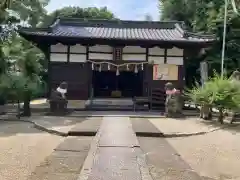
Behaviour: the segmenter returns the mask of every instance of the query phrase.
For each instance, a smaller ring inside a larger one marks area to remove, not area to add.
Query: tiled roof
[[[151,22],[143,21],[130,21],[108,20],[94,20],[72,19],[58,19],[50,28],[46,29],[33,29],[23,28],[20,32],[21,34],[38,36],[61,37],[83,38],[100,39],[126,40],[135,40],[158,41],[181,41],[202,42],[206,42],[215,40],[213,36],[208,36],[198,35],[186,32],[183,29],[183,22],[159,22],[155,21]]]

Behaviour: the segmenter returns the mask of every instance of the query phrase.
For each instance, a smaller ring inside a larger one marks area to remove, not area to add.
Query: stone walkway
[[[151,176],[146,170],[146,164],[144,167],[144,160],[142,164],[137,157],[141,157],[142,153],[141,152],[139,143],[135,134],[132,128],[131,122],[129,118],[122,118],[120,117],[116,118],[104,117],[101,127],[98,133],[99,138],[96,149],[95,156],[91,158],[92,163],[92,167],[86,169],[92,169],[87,179],[90,180],[113,180],[117,179],[142,180],[144,175],[146,180],[152,180]],[[83,177],[81,173],[80,177]]]
[[[77,117],[70,117],[48,116],[34,116],[29,119],[21,119],[20,121],[32,122],[35,126],[37,128],[44,131],[62,136],[86,136],[95,135],[97,132],[102,120],[102,117],[109,117],[110,119],[123,118],[130,118],[133,125],[134,132],[139,136],[156,137],[182,137],[187,136],[200,135],[216,131],[225,127],[228,126],[227,124],[219,126],[215,126],[214,124],[210,124],[206,125],[196,118],[177,119],[173,119],[161,117],[155,118],[157,117],[133,117],[126,115],[122,116],[120,115],[108,116],[102,116],[85,117],[81,116]]]
[[[178,179],[187,180],[204,180],[195,172],[179,157],[177,159],[176,153],[167,142],[156,138],[151,138],[147,139],[141,138],[137,138],[135,132],[139,130],[139,126],[128,118],[126,117],[117,117],[113,118],[109,117],[104,117],[100,128],[97,134],[98,139],[95,144],[90,148],[95,150],[89,154],[78,180],[118,180],[122,179],[137,180],[154,180],[152,179],[161,180],[165,179],[172,180]],[[156,147],[158,154],[151,154],[152,151],[156,151]],[[145,126],[146,129],[150,127],[151,126]],[[135,127],[133,131],[133,123]]]
[[[237,168],[239,163],[233,159],[240,157],[236,154],[239,150],[236,145],[238,141],[233,134],[234,142],[234,153],[232,157],[228,158],[235,162],[234,166],[235,168],[231,168],[230,161],[224,160],[229,166],[228,170],[233,176],[223,173],[218,176],[219,170],[225,171],[221,156],[223,154],[222,149],[226,150],[233,145],[229,139],[229,134],[222,132],[216,127],[204,124],[193,119],[178,120],[162,118],[153,119],[122,117],[112,117],[108,116],[104,117],[81,118],[59,117],[39,117],[31,121],[37,125],[42,126],[42,130],[55,134],[52,131],[59,131],[59,136],[63,135],[66,137],[61,137],[43,133],[45,137],[52,137],[58,141],[51,144],[46,144],[48,153],[43,156],[39,156],[38,160],[30,170],[32,171],[31,175],[26,177],[29,173],[19,173],[22,177],[15,175],[6,180],[18,179],[21,180],[118,180],[122,179],[141,180],[173,180],[177,179],[184,180],[208,180],[211,178],[218,179],[218,177],[231,177],[233,179],[238,178]],[[7,136],[3,142],[6,143],[0,152],[13,152],[15,147],[7,149],[5,147],[9,141]],[[7,131],[10,134],[14,134],[11,128],[6,129],[2,128],[0,135],[5,136]],[[3,161],[0,154],[0,166],[2,170],[6,167],[2,162],[8,163],[7,159]],[[42,138],[40,143],[37,147],[43,151],[46,147],[41,145],[45,143]],[[211,155],[219,155],[217,161],[212,158],[205,158],[205,155],[211,157]],[[12,162],[13,165],[11,171],[13,171],[17,164],[24,162],[21,158],[19,163]],[[175,135],[180,137],[176,138],[164,138],[165,135]],[[192,134],[200,132],[205,132],[204,136],[196,136]],[[228,144],[225,149],[219,145],[224,138],[224,145]],[[215,146],[221,148],[221,153],[215,154],[216,150]],[[21,144],[25,149],[25,141],[19,137]],[[190,135],[190,137],[179,138],[185,133]],[[0,178],[2,173],[7,177],[6,172],[0,170]],[[33,134],[23,135],[30,138]],[[34,146],[35,151],[34,154],[38,154],[37,150]],[[29,129],[29,133],[35,133],[36,129],[32,132]],[[205,147],[199,146],[203,143]],[[16,132],[22,130],[18,128]],[[217,132],[217,137],[213,136]],[[45,142],[50,142],[48,138]],[[215,165],[214,161],[219,162]],[[12,121],[11,124],[17,123]],[[218,137],[217,141],[213,141]],[[202,156],[201,152],[205,152]],[[197,157],[200,157],[200,161]]]

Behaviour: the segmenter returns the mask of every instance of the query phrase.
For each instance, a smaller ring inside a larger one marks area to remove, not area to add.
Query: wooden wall
[[[59,85],[60,83],[64,81],[68,83],[68,91],[67,95],[68,99],[88,99],[90,91],[89,88],[89,84],[90,84],[89,80],[91,76],[91,71],[89,70],[89,66],[88,64],[80,63],[64,63],[52,62],[51,65],[50,69],[51,75],[50,83],[51,87],[52,88],[56,89]]]
[[[164,89],[164,85],[168,82],[172,82],[179,88],[183,88],[184,82],[184,51],[175,47],[171,49],[163,49],[158,47],[146,48],[134,46],[126,46],[121,48],[121,57],[115,62],[115,52],[113,47],[106,45],[83,46],[78,44],[73,46],[65,46],[61,44],[57,44],[55,45],[51,45],[50,50],[50,60],[49,64],[50,82],[50,88],[56,88],[62,81],[66,81],[69,85],[68,92],[68,99],[88,99],[90,95],[90,91],[92,86],[92,71],[91,64],[87,62],[87,60],[96,61],[96,62],[103,61],[109,61],[116,64],[136,62],[145,62],[149,61],[159,65],[165,66],[167,64],[175,65],[177,67],[178,75],[177,79],[173,79],[153,80],[153,65],[149,64],[144,65],[143,86],[143,95],[148,95],[150,89],[155,88],[159,88]]]
[[[90,67],[88,63],[86,63],[87,55],[87,47],[79,45],[73,46],[64,46],[60,44],[52,45],[50,49],[51,52],[50,55],[49,71],[50,75],[50,87],[54,89],[59,86],[60,82],[66,81],[68,84],[68,94],[67,92],[68,99],[88,99],[90,93],[90,89],[89,85],[92,83],[90,82],[91,76],[91,72]]]

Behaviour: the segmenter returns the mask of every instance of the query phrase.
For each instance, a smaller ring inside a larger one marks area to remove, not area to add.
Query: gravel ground
[[[64,140],[64,138],[44,133],[35,129],[31,127],[33,125],[19,122],[0,122],[0,180],[27,180],[28,177],[35,168],[38,165],[49,155],[52,153],[54,148],[60,143]]]
[[[228,179],[240,180],[240,173],[239,169],[240,165],[240,133],[227,130],[218,130],[218,131],[207,134],[200,136],[196,136],[181,138],[177,138],[167,139],[168,141],[176,150],[187,163],[198,173],[202,176],[209,177],[218,180],[230,180]]]

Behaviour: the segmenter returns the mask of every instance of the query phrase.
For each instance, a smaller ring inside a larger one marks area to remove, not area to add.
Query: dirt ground
[[[220,130],[215,132],[200,136],[196,136],[184,138],[178,138],[168,139],[168,141],[178,152],[187,163],[196,171],[202,176],[207,176],[219,180],[232,179],[236,180],[240,180],[240,173],[239,169],[240,165],[240,133],[234,134],[225,130]]]
[[[165,139],[171,144],[184,160],[186,162],[200,175],[218,180],[240,180],[240,173],[239,169],[240,165],[240,125],[236,124],[230,127],[230,125],[222,129],[202,135],[186,137],[170,138]],[[201,130],[208,129],[208,127],[214,128],[212,126],[219,127],[216,123],[201,122],[201,121],[192,119],[190,123],[191,127],[185,124],[189,121],[180,122],[172,120],[172,126],[169,120],[167,125],[163,123],[159,120],[153,120],[154,125],[160,129],[160,130],[164,129],[168,130],[172,127],[182,132],[189,131],[188,128],[194,129],[194,131],[197,129]],[[176,124],[178,124],[177,128],[175,128]],[[164,124],[167,127],[165,129]],[[203,128],[205,125],[207,128]]]
[[[0,180],[27,180],[27,178],[35,168],[38,165],[44,160],[44,158],[51,154],[56,146],[63,141],[64,138],[53,135],[39,131],[31,127],[31,124],[18,122],[0,122]]]

